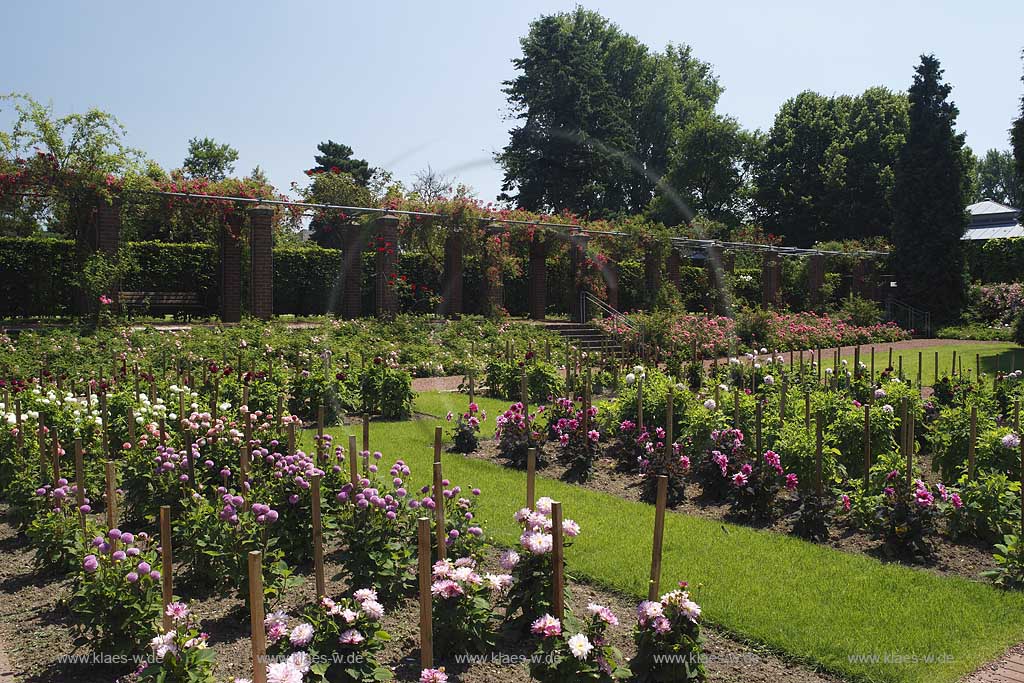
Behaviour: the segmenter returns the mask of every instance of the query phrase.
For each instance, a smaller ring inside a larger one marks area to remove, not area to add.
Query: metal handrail
[[[888,299],[886,302],[886,318],[893,322],[902,323],[905,316],[906,327],[913,330],[922,330],[926,336],[931,336],[932,329],[930,312],[915,307],[902,301],[894,299]],[[897,309],[903,314],[904,315],[897,314]],[[924,325],[917,325],[919,320]]]
[[[637,335],[637,349],[644,349],[644,330],[642,324],[639,328],[628,320],[626,314],[616,309],[587,291],[582,291],[580,297],[579,319],[585,325],[589,319],[587,312],[588,304],[593,304],[603,313],[605,318],[611,318],[616,330],[615,334],[618,338],[621,346],[621,334],[617,330],[620,322],[626,328]]]

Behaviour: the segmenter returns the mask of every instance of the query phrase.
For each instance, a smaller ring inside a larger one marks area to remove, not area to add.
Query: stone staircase
[[[550,321],[543,324],[546,330],[556,333],[582,351],[590,353],[595,352],[609,353],[619,357],[626,357],[627,353],[618,340],[592,325],[570,322]]]

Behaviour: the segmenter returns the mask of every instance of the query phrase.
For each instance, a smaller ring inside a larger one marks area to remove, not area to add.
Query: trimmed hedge
[[[0,241],[0,317],[25,317],[69,315],[72,310],[75,282],[78,271],[75,261],[74,242],[67,240],[37,237],[27,238],[14,238],[2,237]]]

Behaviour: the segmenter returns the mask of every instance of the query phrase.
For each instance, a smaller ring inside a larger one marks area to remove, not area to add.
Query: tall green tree
[[[713,110],[721,91],[709,65],[695,58],[687,46],[669,45],[663,53],[654,52],[597,13],[580,8],[572,12],[539,17],[521,41],[523,56],[512,61],[519,75],[503,84],[512,117],[517,121],[506,147],[495,157],[504,169],[502,200],[536,211],[567,210],[593,218],[645,212],[678,153],[677,146],[695,132],[687,129],[702,114]],[[671,188],[679,196],[687,196],[692,188]],[[717,140],[721,129],[709,133],[708,138]],[[703,118],[699,119],[709,124],[718,122]]]
[[[1024,197],[1024,186],[1017,172],[1013,152],[990,149],[977,163],[976,173],[977,183],[977,189],[974,195],[974,201],[980,201],[984,199],[990,199],[999,203],[1019,208]]]
[[[896,159],[904,143],[909,122],[906,95],[875,86],[856,96],[827,97],[813,92],[804,92],[783,104],[765,140],[764,148],[754,165],[754,190],[759,216],[766,229],[785,236],[787,242],[803,246],[819,241],[858,239],[889,235],[892,223],[892,192]]]
[[[189,139],[187,156],[183,163],[183,169],[187,177],[194,178],[205,178],[215,182],[222,181],[233,173],[240,153],[230,145],[218,143],[210,137],[196,138]]]
[[[909,132],[897,163],[894,192],[893,260],[899,283],[898,296],[910,304],[932,312],[933,319],[940,322],[955,319],[961,310],[965,292],[962,236],[966,225],[965,207],[968,201],[969,184],[965,169],[964,134],[955,131],[958,108],[948,99],[952,87],[942,80],[943,71],[935,55],[922,55],[909,91]]]
[[[1021,96],[1020,115],[1014,122],[1010,131],[1011,141],[1018,182],[1024,186],[1024,95]],[[1022,76],[1022,82],[1024,82],[1024,76]]]
[[[339,172],[349,174],[360,186],[367,187],[376,170],[370,167],[366,160],[352,158],[353,152],[352,148],[347,145],[329,140],[316,145],[320,154],[314,156],[316,166],[306,173],[310,174],[322,172]]]

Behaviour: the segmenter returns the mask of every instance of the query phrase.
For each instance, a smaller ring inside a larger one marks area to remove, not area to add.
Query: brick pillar
[[[548,249],[548,243],[546,237],[537,229],[530,242],[529,247],[529,318],[537,320],[544,320],[546,315],[546,304],[547,284],[546,261]]]
[[[608,296],[608,305],[612,308],[618,310],[620,307],[620,292],[618,262],[609,259],[603,272],[606,284]]]
[[[354,221],[338,226],[343,248],[343,270],[342,274],[343,286],[341,312],[344,319],[355,319],[360,317],[362,313],[362,255],[365,245],[365,231],[362,225]]]
[[[780,264],[778,255],[773,252],[764,252],[762,262],[762,305],[766,307],[774,307],[778,305],[779,301],[779,279]]]
[[[260,320],[268,320],[272,317],[274,304],[273,297],[273,208],[257,205],[247,211],[250,224],[250,266],[249,308],[252,315]]]
[[[859,296],[867,296],[866,292],[867,288],[866,284],[868,269],[866,261],[859,258],[854,261],[852,272],[852,289],[853,293]]]
[[[377,317],[392,318],[398,311],[398,299],[394,281],[397,277],[397,269],[398,217],[389,214],[380,217],[375,221],[378,243],[376,258],[375,299],[375,308]]]
[[[570,309],[573,319],[577,322],[586,322],[586,311],[581,305],[581,298],[586,289],[584,279],[586,275],[586,265],[588,238],[584,235],[571,235],[570,240],[570,272],[573,278],[573,299]]]
[[[231,216],[226,226],[222,229],[220,249],[220,309],[222,322],[231,323],[241,322],[241,266],[242,244],[240,234],[232,232],[229,228],[235,228],[240,230],[241,216]]]
[[[811,302],[818,305],[823,304],[823,290],[825,275],[826,258],[824,254],[812,254],[809,258],[807,266],[807,284],[810,295]]]
[[[463,311],[463,274],[464,234],[459,231],[450,231],[446,237],[444,247],[444,266],[442,300],[440,310],[441,314],[450,317],[459,317]]]
[[[733,273],[735,269],[735,253],[730,251],[727,252],[723,251],[722,256],[722,271],[729,273]]]
[[[681,256],[674,247],[670,246],[670,250],[666,260],[666,266],[667,276],[670,282],[675,286],[677,290],[682,291],[681,274],[680,275],[681,263]]]
[[[644,263],[644,284],[646,292],[645,300],[650,304],[653,304],[661,287],[661,270],[662,266],[660,245],[654,242],[646,244]]]
[[[484,304],[483,309],[484,316],[495,317],[501,315],[504,309],[504,291],[503,274],[499,256],[495,255],[495,250],[500,253],[500,246],[493,244],[494,240],[500,240],[505,228],[500,225],[490,225],[485,230],[485,243],[483,253],[483,295]]]
[[[96,218],[96,234],[95,245],[96,251],[102,252],[109,257],[116,254],[119,248],[121,221],[121,202],[118,197],[109,202],[104,199],[100,198],[97,205]]]
[[[707,248],[705,266],[709,290],[709,299],[713,313],[722,315],[728,310],[727,303],[724,271],[725,261],[725,254],[721,246],[711,246]]]

